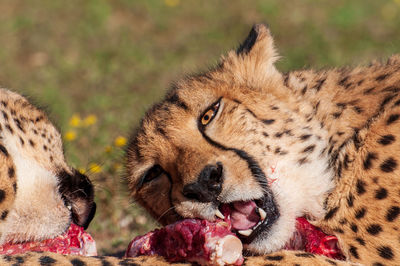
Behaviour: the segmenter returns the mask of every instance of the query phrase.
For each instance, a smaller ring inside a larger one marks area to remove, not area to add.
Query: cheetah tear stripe
[[[92,237],[88,233],[83,230],[83,227],[78,226],[74,224],[71,224],[67,231],[63,234],[53,239],[44,240],[39,242],[29,242],[17,244],[10,244],[8,243],[0,246],[0,255],[10,255],[19,254],[30,251],[39,252],[48,251],[66,255],[96,256],[97,254],[96,246],[95,242]]]

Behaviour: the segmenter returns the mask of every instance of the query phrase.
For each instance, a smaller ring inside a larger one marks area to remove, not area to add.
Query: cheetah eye
[[[142,177],[139,182],[138,187],[140,188],[146,183],[148,183],[160,176],[161,174],[165,173],[164,169],[159,165],[157,164],[150,168]]]
[[[220,106],[220,100],[222,99],[219,99],[219,100],[206,110],[202,116],[201,117],[200,122],[202,126],[205,126],[211,122],[217,113]]]

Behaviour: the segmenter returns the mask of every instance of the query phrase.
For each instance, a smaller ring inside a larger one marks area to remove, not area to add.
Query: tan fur
[[[307,263],[289,252],[277,253],[294,232],[294,221],[296,217],[306,215],[329,234],[335,234],[348,261],[362,263],[400,264],[398,231],[400,227],[400,175],[398,139],[400,107],[400,56],[394,56],[385,64],[375,63],[370,66],[351,69],[335,69],[319,71],[305,70],[281,74],[274,66],[277,56],[269,30],[264,25],[256,25],[239,52],[229,52],[216,68],[205,73],[178,81],[162,102],[156,105],[147,113],[132,140],[128,154],[128,166],[130,187],[133,197],[149,211],[157,220],[165,225],[183,217],[196,217],[211,220],[215,219],[216,204],[212,202],[200,202],[184,196],[183,188],[199,179],[199,174],[206,165],[214,165],[219,161],[223,166],[223,177],[222,190],[216,199],[220,203],[260,199],[266,192],[254,178],[248,162],[234,150],[243,151],[258,163],[270,183],[269,188],[279,209],[280,215],[267,234],[263,234],[246,247],[252,252],[272,256],[282,256],[282,260],[272,262],[259,257],[253,260],[258,263],[320,265],[319,257],[307,258]],[[203,128],[199,126],[201,115],[221,97],[220,109],[210,124]],[[160,165],[164,171],[161,175],[143,183],[143,178],[148,170],[155,165]]]
[[[0,245],[7,242],[13,242],[38,241],[55,237],[66,231],[72,221],[83,225],[91,219],[91,214],[89,214],[93,207],[93,192],[91,184],[87,177],[78,173],[65,162],[62,145],[61,135],[48,119],[44,112],[31,105],[25,98],[13,92],[0,88],[0,229]],[[19,257],[5,256],[2,260],[10,264],[14,258],[18,263]]]

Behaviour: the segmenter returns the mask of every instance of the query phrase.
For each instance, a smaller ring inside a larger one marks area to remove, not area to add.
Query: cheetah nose
[[[211,202],[216,201],[217,197],[221,193],[223,180],[223,170],[222,163],[218,162],[217,161],[216,165],[206,165],[200,173],[196,182],[185,185],[183,189],[183,194],[186,198],[203,202]]]

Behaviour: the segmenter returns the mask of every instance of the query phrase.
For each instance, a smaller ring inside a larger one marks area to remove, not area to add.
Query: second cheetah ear
[[[229,52],[227,56],[223,58],[222,65],[226,71],[231,72],[233,79],[240,82],[253,87],[257,87],[264,86],[269,81],[273,81],[280,77],[280,73],[275,68],[274,64],[279,57],[278,56],[274,46],[274,42],[269,30],[265,24],[255,24],[252,28],[246,39],[242,43],[236,51]]]

